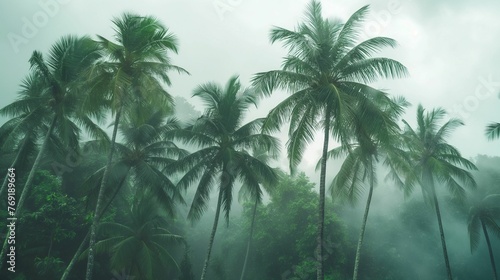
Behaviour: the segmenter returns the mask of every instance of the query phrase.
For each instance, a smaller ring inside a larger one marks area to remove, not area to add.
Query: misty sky
[[[0,2],[0,52],[2,56],[1,70],[2,74],[0,108],[15,100],[19,85],[29,68],[28,60],[34,49],[46,53],[52,44],[63,35],[72,34],[111,37],[113,33],[111,19],[126,11],[158,17],[179,39],[180,53],[172,56],[174,63],[190,71],[191,76],[172,75],[173,86],[168,89],[171,94],[185,97],[199,109],[200,102],[190,99],[192,90],[201,83],[212,81],[224,83],[234,74],[239,74],[244,85],[248,85],[253,74],[257,72],[278,69],[285,51],[280,44],[270,45],[268,38],[270,27],[277,26],[291,29],[301,20],[308,1],[294,1],[276,0],[272,1],[228,0],[131,1],[59,0],[22,1],[5,0]],[[484,135],[485,126],[492,121],[500,122],[500,21],[498,17],[500,2],[496,0],[470,1],[443,1],[379,0],[370,2],[357,0],[337,0],[333,1],[322,1],[324,16],[337,17],[345,21],[349,15],[366,4],[371,4],[371,14],[366,20],[366,28],[360,37],[386,36],[396,39],[400,45],[397,49],[384,51],[381,55],[397,59],[407,66],[411,77],[399,80],[383,80],[373,85],[392,94],[405,96],[413,105],[409,108],[405,117],[410,123],[414,124],[416,105],[421,102],[425,108],[440,106],[446,108],[453,116],[462,118],[466,124],[455,132],[450,140],[467,158],[482,154],[500,156],[500,141],[487,141]],[[259,110],[251,112],[250,117],[262,117],[287,94],[278,91],[274,96],[261,102]],[[321,136],[318,143],[309,147],[302,166],[306,170],[312,170],[319,156]],[[7,120],[0,117],[0,124]],[[282,163],[286,168],[286,159]]]

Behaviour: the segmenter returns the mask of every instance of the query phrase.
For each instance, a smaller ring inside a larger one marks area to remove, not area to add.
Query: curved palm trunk
[[[244,278],[246,268],[249,254],[250,249],[253,235],[254,226],[256,214],[256,212],[258,204],[258,200],[256,199],[253,209],[253,213],[250,231],[249,239],[247,245],[246,253],[242,271],[241,275],[240,280],[243,280]]]
[[[497,280],[498,279],[496,267],[493,253],[489,237],[486,227],[482,219],[481,218],[481,223],[483,231],[488,247],[491,265],[492,265],[493,273],[493,280]]]
[[[451,269],[448,256],[446,242],[442,222],[439,205],[432,177],[432,176],[429,171],[426,175],[427,179],[427,182],[429,182],[429,189],[430,187],[432,197],[436,212],[438,223],[443,252],[447,272],[448,280],[453,280]]]
[[[32,186],[32,182],[34,178],[36,172],[40,164],[42,158],[45,151],[51,135],[54,129],[55,125],[57,121],[57,116],[54,116],[51,122],[49,129],[46,134],[44,140],[32,167],[24,186],[20,197],[17,203],[14,217],[18,218],[19,215],[25,201]],[[7,232],[0,255],[0,270],[4,262],[4,258],[6,255],[8,244],[8,238],[9,232]]]
[[[25,137],[21,146],[11,166],[15,168],[18,163],[20,156],[22,152],[26,147],[28,141],[27,140],[29,136],[25,136]],[[0,191],[0,195],[1,197],[6,188],[8,184],[8,176],[6,176],[2,184]]]
[[[98,223],[98,215],[101,211],[103,198],[104,196],[104,191],[106,187],[107,180],[109,176],[109,172],[112,161],[117,132],[121,115],[123,108],[123,104],[121,104],[116,114],[111,142],[110,151],[108,157],[106,166],[101,183],[99,190],[96,206],[95,213],[91,227],[90,231],[89,250],[87,266],[86,275],[86,280],[91,280],[92,278],[94,259],[94,254],[96,240],[96,236]]]
[[[223,191],[219,190],[219,194],[214,222],[209,242],[209,246],[208,248],[206,257],[202,272],[201,279],[202,280],[204,280],[207,271],[211,253],[212,248],[218,224],[221,205],[222,199],[222,192]]]
[[[85,244],[87,244],[90,234],[90,230],[86,235],[84,239],[79,246],[73,257],[65,270],[61,278],[61,280],[66,280],[75,264],[77,259],[81,254],[84,250],[85,246]]]
[[[327,155],[329,138],[330,126],[330,111],[328,105],[325,110],[324,137],[323,148],[321,162],[320,180],[319,193],[319,208],[317,242],[316,256],[317,266],[317,280],[323,280],[324,278],[323,258],[324,230],[325,203],[325,192],[326,170]]]
[[[370,177],[370,187],[365,210],[361,229],[358,241],[356,253],[354,270],[353,275],[353,280],[357,280],[358,278],[358,272],[360,260],[360,255],[361,249],[363,242],[366,225],[370,207],[373,192],[374,184],[374,179],[373,168]]]
[[[90,229],[81,243],[78,248],[70,262],[66,268],[61,278],[61,280],[66,280],[75,264],[77,259],[82,253],[89,239],[90,235]],[[109,207],[121,188],[125,180],[126,176],[121,180],[120,185],[120,187],[116,190],[112,197],[97,218],[98,220],[99,221]]]

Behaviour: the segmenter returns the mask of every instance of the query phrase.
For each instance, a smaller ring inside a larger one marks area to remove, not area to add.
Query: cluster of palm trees
[[[436,189],[440,185],[446,185],[454,197],[465,200],[465,186],[476,187],[470,171],[475,169],[474,164],[461,156],[458,150],[446,142],[446,138],[461,122],[453,118],[441,125],[446,113],[440,108],[426,112],[421,105],[417,110],[417,128],[413,129],[406,121],[402,130],[398,123],[408,103],[403,97],[393,97],[368,85],[382,78],[402,78],[408,75],[407,69],[396,60],[372,56],[384,48],[398,46],[392,38],[376,37],[358,43],[363,20],[369,10],[368,6],[362,7],[345,22],[323,18],[320,2],[312,1],[308,6],[305,20],[293,30],[276,27],[270,33],[271,43],[280,42],[289,50],[280,69],[255,74],[250,88],[244,88],[236,75],[225,84],[207,83],[197,87],[192,95],[204,102],[205,112],[187,125],[181,125],[172,115],[175,105],[165,87],[171,84],[169,73],[189,74],[186,70],[171,63],[169,55],[178,51],[177,38],[155,18],[126,14],[113,20],[116,33],[114,39],[66,36],[54,44],[47,57],[35,50],[30,60],[31,71],[23,83],[19,99],[1,109],[0,113],[11,118],[0,129],[0,148],[15,167],[36,151],[18,201],[16,215],[20,212],[33,184],[34,175],[55,150],[65,153],[89,149],[107,157],[82,184],[94,206],[92,221],[89,231],[63,276],[65,280],[78,257],[87,256],[86,280],[92,279],[95,254],[104,251],[113,253],[112,266],[129,268],[129,272],[151,280],[155,270],[173,259],[164,244],[182,239],[158,225],[162,215],[151,204],[157,204],[172,217],[176,203],[185,203],[182,191],[196,184],[196,190],[187,218],[193,221],[199,220],[207,208],[213,188],[217,189],[215,216],[201,278],[205,279],[221,212],[229,219],[235,185],[242,182],[242,191],[255,203],[253,225],[257,205],[262,202],[263,191],[277,183],[278,173],[269,166],[269,160],[279,156],[280,144],[271,134],[289,123],[288,139],[286,146],[291,172],[295,172],[307,146],[313,141],[317,131],[323,132],[322,152],[318,166],[320,174],[317,232],[317,280],[324,279],[324,233],[327,159],[346,156],[341,169],[330,185],[333,198],[346,198],[354,203],[359,197],[366,182],[370,187],[356,254],[354,279],[358,278],[361,249],[379,162],[389,167],[389,176],[409,195],[417,184],[435,207],[448,277],[452,278]],[[131,191],[130,223],[99,222],[118,192]],[[291,95],[269,112],[267,117],[244,122],[248,109],[276,90],[287,90]],[[473,243],[478,244],[477,228],[481,223],[489,246],[486,227],[497,229],[496,216],[478,207],[469,226]],[[123,252],[132,248],[141,259],[141,264],[123,258]],[[111,139],[100,126],[109,115],[113,118]],[[500,137],[498,124],[491,124],[487,133],[491,139]],[[98,240],[98,230],[116,232],[116,237]],[[331,140],[341,143],[340,147],[329,151]],[[5,239],[1,255],[3,259],[7,244]],[[93,140],[83,142],[85,134]],[[247,255],[252,237],[250,232]],[[246,260],[241,277],[245,275]]]

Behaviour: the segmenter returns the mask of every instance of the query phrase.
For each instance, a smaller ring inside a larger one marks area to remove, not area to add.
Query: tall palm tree
[[[106,238],[96,243],[96,251],[99,253],[109,253],[111,256],[111,268],[117,271],[122,271],[138,280],[158,279],[168,267],[170,263],[178,269],[178,264],[168,250],[168,245],[174,242],[179,243],[184,243],[183,237],[171,233],[164,227],[167,223],[166,218],[162,211],[160,203],[151,192],[147,191],[140,194],[135,198],[131,208],[127,212],[127,220],[122,223],[114,222],[104,222],[99,225],[99,230],[100,234],[106,234]]]
[[[500,195],[490,195],[484,198],[478,205],[471,207],[469,211],[468,230],[470,241],[471,253],[478,248],[480,237],[480,228],[481,228],[487,243],[491,265],[492,265],[493,277],[494,280],[498,280],[498,274],[496,269],[494,257],[488,232],[488,229],[500,238],[500,227],[496,221],[500,215]]]
[[[440,124],[446,116],[446,112],[441,108],[434,109],[427,113],[420,104],[417,109],[417,128],[415,131],[404,119],[405,129],[402,140],[406,143],[406,154],[407,164],[401,162],[401,166],[412,166],[404,170],[405,180],[404,184],[407,194],[411,192],[416,184],[420,185],[425,198],[433,204],[436,213],[448,279],[452,280],[452,273],[449,261],[439,205],[436,193],[436,181],[447,187],[451,194],[456,198],[462,201],[465,200],[465,187],[476,188],[476,183],[472,175],[468,170],[477,170],[474,164],[461,156],[460,152],[453,146],[447,143],[446,139],[452,131],[464,123],[457,119],[450,119],[440,126]]]
[[[361,102],[367,101],[367,96],[381,92],[367,85],[381,78],[395,78],[407,76],[407,70],[402,64],[392,59],[380,57],[370,57],[375,53],[385,47],[396,47],[396,42],[390,38],[380,37],[372,38],[357,44],[363,20],[368,11],[368,6],[363,7],[357,11],[344,23],[323,18],[321,4],[317,1],[311,1],[307,9],[305,22],[300,23],[294,31],[278,27],[271,29],[270,38],[272,43],[280,41],[288,48],[288,54],[283,61],[281,70],[275,70],[256,74],[253,80],[254,85],[260,87],[265,94],[270,94],[275,89],[285,89],[293,94],[276,106],[269,114],[264,125],[265,131],[277,130],[286,121],[290,120],[289,137],[287,147],[292,172],[300,161],[307,143],[313,141],[316,128],[320,128],[323,133],[323,143],[319,190],[319,212],[317,246],[317,280],[324,279],[323,256],[326,163],[330,135],[342,142],[346,142],[344,124],[354,121],[365,121],[356,119],[356,107]]]
[[[48,127],[28,176],[16,205],[16,216],[18,216],[30,191],[35,174],[48,147],[51,138],[55,133],[68,148],[77,151],[80,132],[79,125],[83,126],[92,136],[101,137],[105,135],[86,113],[82,112],[80,105],[85,95],[81,94],[80,79],[82,74],[99,56],[97,45],[88,37],[65,36],[55,43],[50,50],[47,61],[40,52],[34,51],[30,59],[32,75],[26,79],[20,93],[21,97],[17,100],[1,109],[0,114],[14,117],[22,115],[34,121],[39,121],[41,125],[47,125]],[[3,260],[7,246],[7,237],[2,248],[0,260]],[[94,117],[99,117],[99,110],[92,110]],[[30,126],[29,122],[22,122],[25,126],[20,131]],[[27,111],[32,113],[26,115]]]
[[[500,138],[500,123],[490,123],[486,128],[486,135],[489,140],[493,140],[499,138]]]
[[[171,81],[167,73],[174,69],[180,73],[188,73],[183,69],[172,64],[167,54],[170,51],[177,53],[177,41],[175,36],[155,18],[147,16],[146,17],[125,13],[119,18],[114,19],[116,43],[100,36],[98,42],[104,50],[104,59],[95,65],[90,74],[90,92],[87,107],[101,106],[102,100],[109,101],[114,118],[113,129],[109,153],[98,193],[95,213],[99,213],[103,203],[103,198],[106,188],[115,149],[116,137],[122,114],[127,112],[133,105],[155,104],[160,108],[171,108],[172,99],[162,86],[162,82],[170,85]],[[86,280],[90,280],[92,276],[94,260],[94,248],[96,240],[96,233],[98,222],[97,215],[94,216],[91,228],[89,251],[86,275]]]
[[[250,105],[256,105],[257,97],[255,93],[249,90],[243,90],[237,76],[232,76],[224,87],[213,83],[206,83],[196,88],[193,95],[202,99],[206,107],[206,112],[189,127],[183,130],[179,130],[174,136],[188,144],[197,145],[200,149],[181,159],[172,171],[186,172],[178,183],[178,187],[186,188],[199,179],[198,185],[188,215],[189,220],[198,220],[206,209],[212,188],[216,182],[219,184],[217,204],[213,226],[210,237],[208,249],[201,276],[201,280],[205,278],[210,259],[212,247],[218,224],[220,212],[222,207],[228,222],[232,201],[234,184],[238,178],[250,189],[258,192],[260,183],[272,182],[277,179],[274,171],[266,163],[246,152],[260,146],[272,153],[279,151],[279,144],[277,139],[268,135],[259,133],[264,119],[257,119],[244,124],[244,116]]]
[[[353,124],[359,126],[352,129],[355,142],[341,146],[329,152],[328,155],[335,158],[343,154],[347,156],[342,165],[339,172],[334,178],[330,186],[331,196],[346,199],[352,204],[356,203],[364,188],[364,184],[368,181],[369,190],[357,246],[353,276],[353,280],[357,280],[360,261],[360,255],[374,188],[377,182],[376,173],[376,167],[380,157],[384,157],[387,165],[390,161],[390,159],[399,142],[399,129],[397,122],[404,109],[409,103],[403,98],[399,98],[392,100],[385,98],[375,101],[381,109],[387,114],[384,119],[378,119],[373,121],[381,123],[377,125],[372,122]],[[363,110],[363,114],[370,114],[369,108]],[[373,127],[379,127],[375,131]]]

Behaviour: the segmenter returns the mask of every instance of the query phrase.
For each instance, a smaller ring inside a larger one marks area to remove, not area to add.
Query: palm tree
[[[171,141],[163,139],[164,135],[180,128],[175,118],[166,118],[166,114],[160,109],[155,109],[150,106],[130,110],[129,114],[123,117],[123,123],[119,129],[123,138],[123,143],[115,142],[116,159],[110,168],[113,179],[108,182],[113,182],[105,191],[106,201],[116,194],[124,184],[128,180],[134,188],[132,195],[136,196],[147,188],[153,192],[163,207],[170,215],[174,216],[174,202],[184,203],[183,198],[173,182],[163,172],[164,168],[168,168],[180,158],[187,155],[187,151],[179,148]],[[82,184],[89,194],[95,193],[102,180],[105,166],[95,172]],[[97,152],[105,150],[102,141],[88,141],[85,145]]]
[[[28,117],[24,114],[18,117],[15,117],[9,120],[0,127],[0,151],[3,155],[1,165],[3,166],[8,163],[8,167],[13,167],[19,172],[20,167],[27,167],[31,162],[30,157],[32,153],[36,152],[36,141],[38,138],[38,128],[30,126],[38,122],[31,120],[27,121]],[[8,184],[8,176],[6,176],[0,188],[0,196],[2,195]],[[24,124],[29,123],[28,128],[24,131],[19,131],[21,126],[26,125]]]
[[[469,211],[468,230],[470,241],[471,253],[478,248],[480,237],[480,228],[482,228],[484,236],[486,240],[493,272],[493,279],[497,280],[498,278],[493,252],[487,228],[488,229],[500,237],[500,227],[495,220],[500,216],[500,195],[490,195],[485,197],[478,205],[471,207]]]
[[[135,197],[145,190],[153,193],[161,203],[160,207],[173,217],[174,210],[174,202],[179,201],[183,203],[182,197],[168,177],[163,174],[161,170],[176,162],[172,157],[177,157],[187,154],[184,150],[178,148],[173,142],[161,139],[163,134],[178,128],[176,119],[171,118],[165,119],[165,112],[151,107],[137,107],[124,117],[124,122],[120,128],[124,143],[115,143],[118,157],[111,167],[111,177],[108,181],[110,185],[105,194],[107,204],[101,211],[100,218],[117,195],[130,180],[135,188]],[[89,194],[95,193],[95,189],[100,185],[105,167],[101,167],[85,180],[82,186]],[[66,279],[78,257],[84,250],[84,245],[88,242],[89,234],[87,234],[64,273],[61,280]],[[85,147],[99,153],[106,151],[106,145],[102,141],[97,140],[85,142]]]
[[[453,146],[447,143],[446,139],[454,129],[462,125],[462,121],[455,119],[450,119],[440,126],[440,122],[444,119],[446,113],[442,108],[438,108],[426,113],[421,104],[417,109],[417,128],[415,131],[404,119],[405,129],[402,140],[406,145],[406,155],[407,163],[401,162],[400,166],[412,166],[402,171],[406,177],[404,184],[406,192],[410,194],[416,184],[420,185],[425,198],[431,202],[435,208],[447,273],[448,279],[452,280],[452,273],[449,261],[439,205],[436,190],[435,182],[437,181],[446,186],[452,195],[460,201],[465,200],[465,187],[476,188],[476,183],[472,175],[468,170],[477,170],[474,164],[461,156],[460,152]]]
[[[239,178],[245,186],[256,191],[260,190],[258,184],[276,181],[275,172],[266,164],[246,151],[261,146],[272,154],[280,149],[277,139],[268,135],[259,133],[264,119],[257,119],[243,124],[244,116],[250,105],[256,105],[257,97],[255,93],[249,90],[243,90],[237,76],[232,76],[223,88],[215,83],[208,83],[201,85],[194,90],[193,96],[199,97],[205,102],[206,112],[189,127],[183,130],[179,130],[174,136],[188,144],[197,145],[200,149],[181,159],[172,171],[186,172],[178,183],[178,187],[186,188],[199,179],[198,185],[188,215],[189,220],[198,220],[206,209],[212,188],[217,180],[219,185],[216,212],[206,257],[200,279],[205,279],[220,213],[222,207],[228,222],[231,206],[235,181]]]
[[[500,138],[500,123],[491,123],[487,126],[486,131],[486,135],[489,140],[493,140],[497,138]]]
[[[407,76],[407,70],[402,64],[392,59],[380,57],[372,58],[373,54],[385,47],[396,47],[396,42],[390,38],[380,37],[372,38],[357,44],[363,20],[368,11],[368,6],[363,7],[354,13],[344,24],[323,18],[321,4],[316,1],[311,1],[306,12],[306,21],[302,23],[293,31],[278,27],[271,30],[270,39],[272,43],[280,40],[288,50],[288,56],[284,59],[281,70],[275,70],[256,74],[253,80],[254,85],[260,87],[265,94],[270,94],[275,89],[283,89],[293,93],[270,112],[264,125],[265,131],[277,130],[286,121],[290,120],[289,137],[287,148],[292,172],[301,159],[306,145],[313,141],[316,128],[321,128],[323,135],[323,143],[319,190],[319,212],[317,246],[317,279],[322,280],[324,276],[323,261],[323,246],[326,164],[327,154],[330,135],[344,143],[347,141],[345,124],[354,121],[362,122],[366,120],[356,120],[358,103],[368,102],[367,96],[383,93],[367,85],[381,78],[395,78]]]
[[[88,37],[65,36],[55,43],[50,50],[48,61],[40,52],[34,51],[30,59],[32,73],[25,81],[19,99],[1,109],[0,114],[16,117],[22,115],[34,121],[38,121],[40,125],[48,125],[45,135],[16,205],[16,216],[18,216],[31,189],[34,176],[48,147],[50,139],[56,134],[68,148],[78,152],[78,143],[80,132],[78,125],[84,126],[91,136],[101,137],[105,135],[86,113],[81,112],[80,105],[84,97],[81,93],[80,79],[83,72],[99,57],[97,45]],[[23,121],[18,131],[25,131],[30,127],[34,129],[35,125],[27,121]],[[2,249],[1,261],[7,247],[7,237]],[[93,109],[93,116],[98,117],[100,112]]]
[[[243,185],[240,191],[240,199],[247,199],[250,201],[254,201],[252,209],[252,217],[246,251],[242,270],[240,280],[244,279],[249,256],[251,246],[253,238],[254,227],[257,210],[257,206],[262,203],[262,193],[263,195],[262,186],[268,193],[273,190],[277,182],[273,181],[266,184],[248,185]],[[273,151],[269,151],[265,150],[261,147],[257,147],[254,151],[254,157],[263,162],[267,164],[270,159],[276,159],[279,154],[272,154]],[[278,174],[281,172],[277,169],[274,170]]]
[[[97,253],[102,253],[106,252],[111,254],[111,268],[117,271],[123,271],[127,274],[137,279],[157,279],[167,268],[167,264],[171,264],[178,269],[178,264],[168,251],[167,246],[173,242],[184,243],[183,237],[171,233],[165,228],[166,220],[158,201],[151,192],[146,191],[136,197],[131,209],[129,209],[126,217],[130,219],[122,223],[114,222],[104,222],[99,225],[99,230],[101,234],[106,234],[108,237],[96,243],[96,249]]]
[[[109,101],[114,119],[111,143],[107,160],[97,198],[95,213],[99,213],[103,203],[103,198],[106,188],[115,149],[116,136],[121,120],[122,113],[126,114],[132,104],[140,105],[155,104],[160,108],[171,108],[172,99],[162,86],[161,81],[170,86],[171,82],[167,73],[171,70],[175,70],[181,73],[188,73],[183,69],[171,64],[166,52],[171,51],[177,53],[177,39],[158,20],[152,17],[142,17],[137,15],[125,13],[120,17],[113,20],[116,32],[115,37],[117,44],[99,35],[98,43],[102,46],[105,54],[104,59],[95,65],[90,74],[91,79],[89,99],[86,107],[93,107],[100,106],[102,100]],[[89,242],[90,246],[87,265],[86,280],[91,280],[92,276],[94,260],[94,248],[96,240],[96,233],[98,222],[97,215],[94,215]]]
[[[369,190],[357,246],[353,276],[353,280],[358,279],[358,273],[360,261],[360,255],[374,187],[377,181],[376,174],[376,165],[379,161],[380,156],[386,158],[385,163],[388,164],[393,153],[399,141],[399,128],[397,124],[398,118],[409,104],[404,98],[399,98],[392,100],[384,98],[376,101],[381,109],[387,114],[384,119],[376,119],[375,122],[382,122],[377,125],[372,122],[368,123],[354,124],[363,126],[352,128],[356,142],[341,146],[329,152],[328,156],[336,158],[342,155],[347,155],[338,173],[333,180],[330,186],[332,197],[338,197],[346,199],[352,204],[356,203],[364,188],[364,183],[368,180]],[[364,110],[364,114],[370,114],[370,110]],[[373,130],[374,127],[379,127],[379,129]]]

